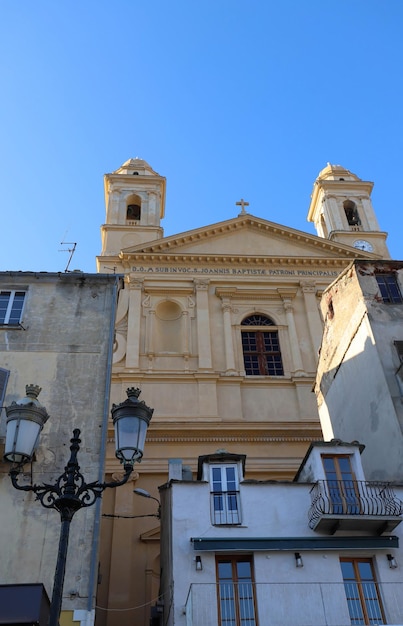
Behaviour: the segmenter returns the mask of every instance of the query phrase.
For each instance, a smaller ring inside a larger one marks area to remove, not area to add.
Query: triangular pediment
[[[121,251],[121,257],[143,254],[220,255],[267,257],[276,257],[359,258],[376,258],[376,255],[363,254],[351,246],[335,242],[247,214],[233,219],[156,240],[127,248]]]

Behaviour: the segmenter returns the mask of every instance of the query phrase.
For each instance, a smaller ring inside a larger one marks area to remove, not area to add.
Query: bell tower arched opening
[[[141,221],[141,198],[137,194],[133,194],[127,199],[126,204],[126,218],[127,222],[137,221]]]
[[[350,200],[346,200],[343,204],[344,211],[348,222],[349,226],[357,227],[361,226],[361,222],[356,204]]]

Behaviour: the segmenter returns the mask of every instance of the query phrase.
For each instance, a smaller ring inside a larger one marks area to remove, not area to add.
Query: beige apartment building
[[[316,236],[265,220],[249,212],[264,213],[265,207],[249,207],[243,200],[237,203],[237,214],[231,219],[165,238],[161,224],[165,210],[166,180],[141,159],[131,159],[105,178],[106,221],[102,228],[102,253],[97,259],[98,271],[123,275],[124,288],[120,291],[116,318],[111,391],[111,402],[119,403],[127,387],[140,387],[143,400],[155,410],[148,433],[144,457],[130,484],[104,494],[96,620],[99,626],[149,626],[151,615],[158,625],[158,605],[165,601],[160,595],[160,560],[158,502],[135,495],[133,489],[144,489],[154,498],[158,498],[158,486],[167,482],[168,460],[178,459],[178,480],[196,478],[198,456],[220,452],[248,456],[248,478],[269,480],[293,478],[311,442],[322,438],[314,387],[323,323],[319,302],[324,291],[355,260],[375,261],[389,258],[385,233],[380,230],[371,201],[372,185],[340,166],[328,165],[320,173],[314,185],[308,218],[316,226]],[[114,454],[111,422],[106,461],[106,476],[119,476],[120,469]]]

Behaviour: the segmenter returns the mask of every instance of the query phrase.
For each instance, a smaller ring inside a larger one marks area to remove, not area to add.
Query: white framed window
[[[239,489],[238,468],[236,464],[231,464],[225,465],[222,464],[218,465],[210,465],[211,506],[211,513],[212,523],[216,525],[241,524]]]
[[[5,325],[18,325],[21,321],[22,312],[23,310],[26,293],[25,291],[11,290],[0,290],[0,324]]]

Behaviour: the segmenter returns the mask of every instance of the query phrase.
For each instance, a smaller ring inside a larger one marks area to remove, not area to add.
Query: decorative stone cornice
[[[243,444],[248,443],[309,443],[321,439],[321,430],[319,425],[316,432],[309,435],[289,436],[281,435],[275,436],[262,434],[258,436],[248,435],[203,435],[198,436],[194,435],[190,436],[182,435],[162,435],[156,436],[148,434],[146,444],[169,444],[178,443],[195,444],[204,443],[208,444],[227,443],[239,443]],[[108,442],[113,443],[113,437]],[[114,478],[114,480],[119,480],[119,478]],[[116,475],[121,476],[118,472]]]
[[[197,437],[195,436],[172,436],[168,435],[156,437],[156,436],[151,435],[147,437],[147,443],[231,443],[275,443],[310,442],[312,441],[312,436],[278,436],[276,437],[267,435],[253,436],[247,435],[233,436],[217,435],[213,436],[209,435]],[[320,436],[320,427],[318,427],[316,439]]]
[[[147,434],[146,442],[150,444],[155,443],[222,443],[229,442],[233,443],[260,442],[264,443],[277,442],[309,442],[323,439],[319,420],[315,422],[274,422],[270,424],[266,422],[250,422],[244,421],[235,423],[217,422],[209,422],[205,424],[195,423],[173,423],[167,422],[155,425],[151,424]],[[114,443],[112,428],[107,442]]]
[[[198,264],[225,265],[233,267],[244,265],[257,267],[262,266],[282,266],[286,267],[299,266],[343,266],[345,262],[355,258],[365,258],[365,255],[345,244],[324,240],[324,243],[314,243],[318,247],[338,255],[334,257],[318,257],[298,256],[292,257],[253,255],[214,254],[197,254],[193,253],[173,254],[158,254],[147,252],[120,252],[119,257],[120,261],[127,267],[140,260],[142,265],[157,263],[171,264],[175,266],[182,263],[186,266]],[[190,266],[187,273],[192,273]]]

